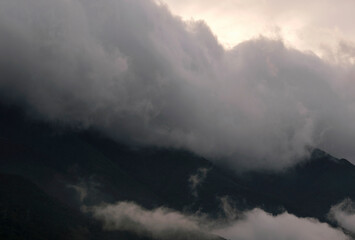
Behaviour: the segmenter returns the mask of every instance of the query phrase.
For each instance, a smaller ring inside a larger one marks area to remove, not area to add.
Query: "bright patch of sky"
[[[337,61],[346,61],[351,63],[355,63],[355,59],[354,55],[344,57],[344,51],[347,52],[355,46],[355,30],[353,27],[355,7],[355,0],[323,0],[307,1],[303,0],[297,1],[267,0],[226,0],[222,1],[210,0],[163,0],[169,7],[172,12],[186,20],[203,20],[208,24],[225,48],[231,48],[243,41],[259,37],[260,35],[274,39],[282,39],[289,46],[304,51],[311,51],[324,58]]]

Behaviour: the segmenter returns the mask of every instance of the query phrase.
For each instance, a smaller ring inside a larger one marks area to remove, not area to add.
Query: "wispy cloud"
[[[207,176],[209,169],[207,168],[198,168],[196,173],[191,175],[189,178],[190,187],[192,192],[192,195],[196,197],[198,196],[198,188],[205,180]]]
[[[96,181],[94,176],[92,176],[87,179],[80,179],[80,181],[78,183],[74,184],[68,184],[67,187],[70,188],[74,189],[78,195],[80,202],[80,203],[84,203],[85,200],[87,200],[87,198],[94,199],[100,194],[98,188],[100,187],[100,183],[97,181]]]
[[[341,202],[333,206],[332,207],[328,215],[329,218],[348,231],[349,231],[354,234],[355,234],[355,211],[354,204],[351,199],[346,199]]]
[[[111,204],[93,207],[88,210],[92,212],[94,217],[102,221],[103,221],[105,230],[112,230],[131,231],[141,236],[164,240],[177,239],[184,239],[188,240],[199,239],[218,239],[218,237],[207,232],[199,221],[204,219],[189,215],[185,215],[176,211],[162,207],[151,210],[145,209],[131,202],[119,202],[116,204]]]

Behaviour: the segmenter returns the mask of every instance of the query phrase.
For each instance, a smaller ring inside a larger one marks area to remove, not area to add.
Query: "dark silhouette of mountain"
[[[355,166],[345,159],[337,159],[319,149],[315,149],[312,153],[309,160],[303,162],[283,172],[277,174],[273,173],[268,174],[264,173],[248,173],[246,186],[252,186],[257,192],[270,194],[276,196],[284,203],[284,207],[298,216],[305,217],[314,217],[326,222],[326,215],[331,206],[341,201],[346,198],[355,199],[355,186],[352,184],[355,179]]]
[[[85,216],[80,212],[61,203],[56,199],[49,196],[35,185],[21,176],[5,174],[0,174],[0,239],[34,239],[38,240],[43,239],[66,239],[70,240],[75,239],[102,239],[111,240],[115,239],[144,240],[127,232],[104,232],[99,223]]]
[[[214,217],[222,217],[226,215],[222,208],[222,199],[228,198],[233,207],[241,211],[258,207],[275,214],[285,210],[298,216],[317,218],[322,221],[328,221],[326,216],[331,206],[346,198],[355,199],[355,186],[351,183],[355,182],[355,167],[345,159],[337,159],[320,150],[315,149],[310,158],[295,166],[282,172],[251,172],[239,174],[216,165],[206,159],[186,151],[177,149],[164,149],[152,147],[133,147],[118,143],[102,135],[93,129],[83,129],[35,120],[16,107],[0,106],[0,217],[0,238],[9,239],[39,239],[118,239],[139,239],[126,232],[104,232],[99,223],[94,221],[90,216],[80,211],[82,205],[90,206],[104,202],[111,203],[124,200],[133,201],[149,209],[156,207],[163,206],[186,212],[202,212]],[[205,175],[194,189],[191,180],[191,176],[196,176],[200,168],[205,170]]]

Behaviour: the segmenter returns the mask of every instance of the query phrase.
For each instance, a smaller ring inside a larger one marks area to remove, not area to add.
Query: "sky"
[[[226,1],[216,7],[213,1],[168,2],[168,4],[151,0],[4,0],[0,4],[0,95],[2,102],[19,105],[43,121],[60,123],[79,128],[93,128],[120,142],[136,146],[152,146],[184,149],[222,164],[228,164],[237,171],[255,169],[281,170],[294,165],[307,157],[311,148],[318,147],[336,156],[355,162],[355,127],[355,67],[352,61],[355,55],[350,14],[354,1],[348,1],[341,4],[330,1],[308,3],[304,2],[264,1]],[[226,33],[240,34],[239,40],[228,37]],[[226,22],[226,31],[216,27],[220,22]],[[317,51],[318,47],[327,55],[321,57]],[[276,27],[277,37],[269,34]],[[234,16],[241,16],[240,25]],[[202,20],[191,20],[189,15]]]
[[[205,1],[201,0],[162,0],[162,2],[168,5],[171,11],[186,20],[203,20],[210,26],[212,30],[224,47],[231,48],[240,43],[257,37],[261,35],[270,38],[277,39],[281,38],[287,45],[303,51],[312,51],[321,57],[333,60],[335,54],[341,48],[340,43],[354,44],[355,40],[355,32],[352,25],[353,19],[353,12],[355,8],[355,2],[352,0],[345,0],[335,1],[327,0],[303,1],[257,0],[229,0],[219,1],[209,0]],[[355,62],[355,58],[351,58],[350,61]]]
[[[148,146],[184,149],[206,158],[217,164],[227,164],[235,171],[258,170],[278,171],[295,165],[309,156],[309,149],[320,148],[340,158],[346,158],[355,163],[355,51],[353,23],[354,1],[349,0],[331,1],[313,1],[249,0],[204,1],[102,0],[0,0],[0,103],[20,106],[31,116],[35,116],[37,120],[64,125],[80,129],[94,129],[117,141],[133,146]],[[342,231],[314,219],[300,218],[288,213],[273,216],[260,209],[253,209],[244,213],[243,218],[235,219],[226,226],[202,216],[186,214],[162,207],[148,210],[132,202],[119,202],[115,204],[103,204],[88,210],[104,223],[106,230],[126,230],[157,239],[171,239],[171,233],[193,236],[218,235],[233,239],[348,239]],[[330,209],[330,217],[350,232],[354,232],[353,203],[346,200]],[[193,196],[203,181],[209,169],[201,169],[189,180]],[[82,186],[70,186],[80,192],[82,200],[87,196]]]

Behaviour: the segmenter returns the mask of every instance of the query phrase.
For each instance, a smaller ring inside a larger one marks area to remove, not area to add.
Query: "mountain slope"
[[[163,149],[151,147],[131,147],[114,141],[91,129],[69,128],[59,124],[50,124],[34,120],[17,108],[5,106],[0,106],[0,165],[2,200],[1,212],[14,211],[14,220],[3,218],[2,234],[24,233],[37,238],[36,229],[49,229],[40,234],[44,238],[52,238],[48,232],[67,232],[70,228],[76,239],[85,238],[88,234],[94,239],[109,239],[123,233],[114,233],[111,237],[101,231],[101,227],[96,223],[92,223],[89,216],[81,213],[80,209],[83,205],[92,206],[103,202],[112,203],[119,201],[133,201],[149,209],[156,207],[163,206],[189,213],[202,212],[214,217],[224,217],[229,215],[223,209],[223,200],[227,199],[230,205],[240,211],[258,207],[275,214],[285,210],[300,217],[313,217],[323,221],[329,221],[326,217],[330,207],[345,198],[355,199],[355,189],[352,184],[355,180],[355,167],[349,162],[343,159],[337,159],[319,150],[314,150],[310,159],[282,172],[250,172],[239,174],[214,164],[206,159],[186,151],[175,149]],[[57,224],[54,218],[46,223],[31,221],[35,225],[28,225],[24,213],[30,208],[33,212],[47,219],[51,211],[59,219]],[[18,207],[10,204],[15,197],[18,201]],[[65,239],[68,235],[57,234],[58,239]],[[198,184],[193,185],[192,179],[198,179]],[[28,180],[34,183],[23,183]]]
[[[341,201],[346,198],[355,199],[355,185],[353,184],[355,180],[355,166],[344,159],[337,159],[326,153],[320,150],[315,149],[309,159],[283,172],[277,174],[273,173],[269,174],[265,173],[249,173],[244,177],[246,186],[251,186],[257,191],[261,193],[266,193],[278,196],[281,201],[285,203],[285,209],[294,208],[291,212],[303,217],[314,217],[326,221],[326,216],[331,206]]]
[[[126,232],[117,232],[110,233],[102,231],[100,224],[88,218],[80,212],[74,209],[68,207],[61,203],[57,200],[49,196],[35,185],[24,178],[16,175],[0,174],[0,239],[37,239],[35,240],[60,239],[77,240],[84,239],[97,239],[108,240],[119,239],[138,240],[143,239]]]

